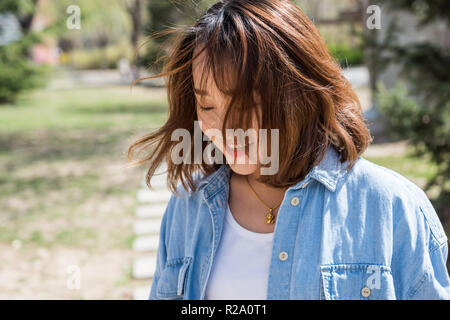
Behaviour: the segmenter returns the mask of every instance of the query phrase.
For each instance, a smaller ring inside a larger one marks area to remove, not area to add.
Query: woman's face
[[[257,139],[257,134],[249,138],[249,144],[247,147],[248,152],[252,152],[254,156],[251,160],[249,156],[245,151],[245,146],[240,145],[239,139],[233,144],[234,137],[230,135],[231,139],[227,139],[227,144],[225,144],[225,136],[222,140],[210,135],[211,129],[220,130],[222,129],[224,119],[229,98],[223,95],[215,85],[213,77],[209,76],[206,79],[206,91],[196,90],[201,88],[200,83],[202,68],[200,66],[202,56],[200,56],[193,62],[193,78],[195,90],[197,119],[201,122],[201,126],[202,132],[210,138],[214,144],[224,155],[231,168],[236,174],[247,175],[254,173],[259,167],[259,153]],[[255,115],[252,120],[252,131],[258,133],[258,127]],[[260,103],[259,95],[254,94],[254,100],[258,103]]]

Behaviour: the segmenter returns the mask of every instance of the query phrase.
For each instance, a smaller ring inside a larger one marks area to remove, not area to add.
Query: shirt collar
[[[347,161],[343,163],[340,160],[340,155],[333,147],[329,146],[324,156],[320,162],[306,175],[305,179],[290,188],[295,190],[303,187],[311,178],[323,184],[326,188],[332,192],[336,191],[336,187],[339,180],[346,172]]]
[[[341,163],[339,158],[339,153],[334,148],[330,146],[321,161],[315,166],[310,171],[303,180],[294,185],[289,188],[295,190],[305,187],[309,182],[311,178],[319,182],[332,192],[336,191],[336,187],[339,180],[345,173],[345,169],[347,162]],[[223,164],[214,172],[200,181],[198,185],[198,190],[204,189],[205,196],[208,198],[218,192],[229,183],[231,169],[228,164]]]

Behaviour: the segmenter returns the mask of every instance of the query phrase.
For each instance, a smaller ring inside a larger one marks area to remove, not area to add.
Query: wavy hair
[[[279,169],[276,175],[261,176],[259,180],[275,187],[288,187],[303,179],[312,168],[321,161],[330,145],[339,153],[341,162],[348,161],[349,170],[372,140],[362,115],[360,102],[352,87],[343,75],[340,67],[330,54],[325,43],[314,25],[297,6],[286,0],[221,0],[210,7],[192,26],[168,29],[158,34],[175,34],[175,39],[167,56],[160,74],[138,80],[165,77],[168,99],[169,112],[167,121],[162,127],[135,141],[128,149],[128,158],[136,165],[150,162],[146,178],[147,184],[151,189],[150,180],[161,162],[166,161],[168,166],[168,183],[170,191],[175,191],[179,181],[186,188],[196,189],[194,173],[198,170],[207,175],[218,169],[219,164],[173,164],[170,160],[171,149],[179,142],[170,140],[174,129],[186,129],[193,135],[194,123],[197,119],[192,68],[193,60],[203,53],[206,58],[203,64],[204,74],[212,74],[217,88],[231,99],[225,116],[223,130],[228,127],[248,128],[248,119],[255,110],[252,92],[257,92],[261,98],[260,128],[278,128],[281,138],[279,144]],[[134,155],[138,151],[149,151],[146,156],[139,158]]]

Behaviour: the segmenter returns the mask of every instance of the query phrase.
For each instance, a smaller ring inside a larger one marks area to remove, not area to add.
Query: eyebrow
[[[205,95],[207,96],[209,95],[206,91],[195,88],[194,87],[194,92],[197,94],[201,95]]]

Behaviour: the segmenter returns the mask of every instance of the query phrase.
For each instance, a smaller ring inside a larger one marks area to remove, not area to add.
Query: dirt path
[[[403,155],[407,152],[408,146],[408,142],[405,140],[401,140],[403,141],[385,143],[373,144],[368,147],[363,156],[372,157],[378,157],[399,156]]]

